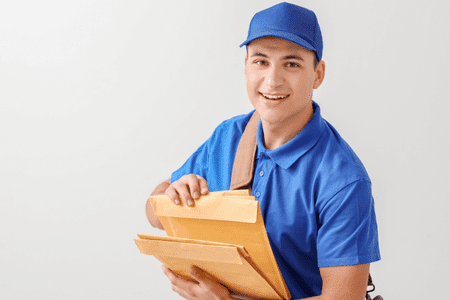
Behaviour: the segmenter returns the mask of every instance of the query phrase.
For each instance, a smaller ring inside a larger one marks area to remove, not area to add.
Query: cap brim
[[[300,45],[300,46],[313,51],[317,50],[309,43],[303,39],[297,36],[287,32],[281,31],[271,31],[269,32],[261,32],[256,35],[253,35],[241,44],[240,47],[245,46],[243,45],[248,45],[250,42],[259,38],[270,36],[281,38],[287,40],[296,44]]]

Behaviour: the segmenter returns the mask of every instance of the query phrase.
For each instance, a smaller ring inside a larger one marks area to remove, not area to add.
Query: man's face
[[[252,41],[248,46],[248,52],[245,61],[245,71],[247,86],[247,93],[252,104],[259,113],[263,121],[269,123],[274,124],[286,121],[291,121],[311,113],[312,105],[312,91],[321,84],[323,77],[319,76],[324,68],[323,62],[320,62],[317,69],[317,73],[314,68],[315,53],[287,40],[274,37],[265,37]]]

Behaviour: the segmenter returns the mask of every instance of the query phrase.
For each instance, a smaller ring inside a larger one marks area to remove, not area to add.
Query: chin
[[[277,123],[281,122],[287,118],[288,116],[283,112],[273,109],[263,109],[256,107],[255,109],[259,114],[262,120],[263,119],[265,122],[270,123]]]

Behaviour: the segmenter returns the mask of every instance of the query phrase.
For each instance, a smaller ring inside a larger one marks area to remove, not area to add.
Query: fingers
[[[191,175],[186,175],[181,178],[177,181],[173,183],[173,185],[179,195],[184,202],[189,206],[193,205],[194,203],[194,198],[192,194],[198,191],[198,187],[196,191],[194,187],[196,183],[198,185],[198,180],[195,175],[189,174]]]
[[[214,278],[211,277],[205,272],[199,268],[193,265],[192,265],[189,270],[189,272],[192,276],[194,279],[198,281],[200,285],[208,285],[208,282],[211,281],[215,281]]]
[[[191,200],[193,205],[193,199],[198,199],[200,196],[200,185],[198,177],[202,178],[201,177],[197,175],[189,174],[191,175],[186,175],[186,179],[189,188]]]
[[[193,201],[189,189],[188,181],[190,176],[192,175],[186,175],[184,176],[178,180],[172,183],[166,191],[166,195],[176,204],[180,204],[182,199],[188,206],[192,205]],[[195,177],[195,174],[191,176]]]
[[[165,193],[171,199],[174,204],[180,204],[182,199],[188,206],[194,206],[194,199],[199,199],[200,195],[204,195],[208,193],[209,189],[206,180],[199,175],[189,174],[190,175],[185,175],[178,180],[172,183],[167,189]]]
[[[186,299],[230,299],[230,294],[227,288],[219,283],[216,278],[204,271],[195,266],[191,266],[189,270],[193,278],[197,280],[200,283],[195,283],[183,279],[178,276],[168,268],[162,265],[162,269],[171,282],[172,286],[172,290],[178,293],[178,294]]]
[[[173,203],[177,205],[181,203],[180,198],[174,186],[174,183],[170,185],[165,192],[166,195],[171,199]]]
[[[189,284],[191,282],[186,281],[179,277],[172,271],[164,265],[161,266],[161,267],[164,273],[169,279],[172,284],[173,285],[180,286],[184,283],[188,283]]]
[[[229,299],[230,294],[227,288],[220,283],[218,281],[214,276],[192,264],[189,270],[192,277],[200,283],[196,286],[201,288],[205,292],[213,294],[221,297],[216,298],[223,299]]]
[[[171,287],[173,291],[177,293],[182,297],[189,300],[193,299],[195,298],[193,298],[187,293],[182,289],[177,286],[172,284]]]
[[[190,299],[192,294],[195,294],[194,289],[195,289],[197,284],[184,280],[176,275],[176,274],[166,267],[167,266],[162,265],[161,267],[164,273],[169,279],[171,283],[171,286],[172,290],[176,292],[181,296],[186,299]]]
[[[198,175],[196,175],[200,185],[200,190],[202,195],[206,195],[209,191],[209,188],[206,180],[200,176]]]
[[[214,290],[215,285],[219,284],[216,278],[207,272],[204,271],[198,267],[194,265],[191,265],[189,272],[193,278],[199,282],[199,284],[205,288],[213,288]]]

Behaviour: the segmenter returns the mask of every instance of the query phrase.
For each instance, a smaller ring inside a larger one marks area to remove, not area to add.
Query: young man
[[[247,39],[241,46],[246,45],[245,70],[248,97],[260,117],[256,138],[257,143],[252,184],[252,194],[259,202],[269,238],[278,265],[293,299],[363,299],[366,291],[370,263],[380,259],[376,220],[370,180],[360,160],[332,126],[321,115],[319,105],[312,100],[312,91],[321,85],[325,74],[325,64],[322,60],[322,36],[316,16],[312,11],[284,2],[257,13],[251,21]],[[232,171],[237,148],[245,128],[253,112],[225,121],[217,127],[212,136],[166,181],[158,186],[152,194],[166,193],[176,205],[185,200],[187,205],[195,205],[195,199],[209,191],[229,190]],[[213,277],[200,270],[191,268],[192,274],[200,284],[185,281],[163,266],[164,272],[172,284],[172,289],[187,299],[233,299],[227,288],[218,283]],[[147,203],[147,216],[152,226],[164,229]]]

